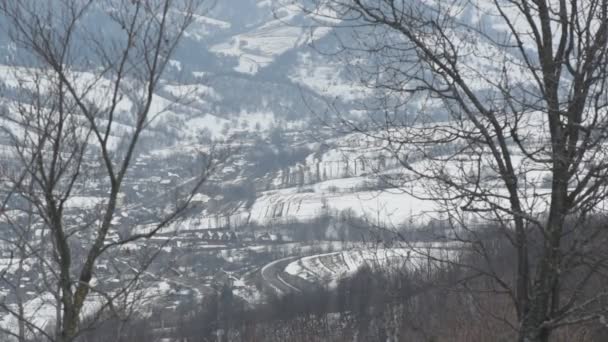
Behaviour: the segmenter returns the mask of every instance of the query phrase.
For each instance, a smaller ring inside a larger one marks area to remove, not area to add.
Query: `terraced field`
[[[297,277],[314,284],[331,287],[335,286],[339,280],[352,275],[366,265],[374,269],[382,269],[388,271],[406,268],[413,271],[423,268],[434,267],[442,260],[454,259],[460,248],[441,246],[440,247],[406,248],[363,248],[304,257],[296,260],[286,265],[284,272],[293,277]]]

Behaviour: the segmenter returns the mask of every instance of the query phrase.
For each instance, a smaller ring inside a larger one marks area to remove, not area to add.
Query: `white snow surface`
[[[315,255],[301,258],[288,264],[284,271],[289,274],[317,284],[335,287],[338,281],[352,275],[365,266],[389,272],[395,270],[407,269],[413,271],[425,266],[428,260],[423,254],[428,253],[439,259],[453,258],[457,253],[453,250],[443,249],[447,246],[440,246],[425,249],[401,247],[393,248],[388,248],[368,246],[367,248],[359,248],[337,252]]]
[[[211,51],[219,55],[233,56],[238,58],[238,64],[234,69],[240,73],[255,74],[262,68],[270,64],[278,56],[291,49],[321,38],[327,34],[330,30],[329,28],[316,28],[311,31],[311,27],[304,26],[290,23],[293,19],[303,15],[297,5],[281,7],[277,14],[278,18],[264,23],[260,26],[252,30],[232,36],[229,40],[215,45],[211,47]]]

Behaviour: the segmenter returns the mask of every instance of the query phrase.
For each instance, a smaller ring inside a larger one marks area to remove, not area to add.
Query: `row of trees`
[[[518,341],[546,342],[564,327],[606,322],[608,291],[596,286],[608,267],[603,206],[608,190],[607,134],[608,0],[460,0],[446,1],[354,0],[311,0],[301,2],[303,9],[333,27],[353,73],[369,88],[373,98],[363,105],[370,115],[363,125],[338,114],[340,126],[387,142],[387,148],[406,171],[402,180],[388,179],[398,187],[409,181],[424,184],[426,189],[412,188],[410,195],[440,202],[454,229],[450,237],[470,247],[485,266],[468,261],[458,265],[474,271],[474,277],[461,278],[463,288],[505,296],[514,313],[501,318],[515,329]],[[201,165],[202,174],[188,181],[190,191],[180,191],[179,199],[149,231],[113,240],[113,220],[119,211],[118,198],[143,132],[159,113],[152,100],[166,66],[201,3],[197,0],[96,1],[90,0],[22,1],[0,0],[0,16],[21,63],[10,78],[13,101],[2,109],[4,143],[8,152],[2,166],[2,223],[11,233],[2,242],[13,252],[5,258],[9,264],[0,271],[1,280],[16,290],[21,285],[14,276],[35,260],[55,321],[53,330],[28,316],[19,290],[13,291],[15,306],[6,298],[0,301],[1,308],[15,319],[17,328],[3,331],[21,341],[36,335],[55,341],[73,341],[90,326],[81,320],[85,312],[96,321],[110,313],[119,316],[131,313],[117,304],[134,304],[132,293],[152,257],[122,276],[120,290],[106,291],[94,282],[95,266],[103,256],[122,245],[153,236],[186,209],[192,193],[203,183],[211,165]],[[493,246],[472,222],[471,218],[495,223],[514,256],[505,261],[514,272],[500,272],[501,265],[491,254]],[[106,193],[90,211],[77,217],[70,214],[70,200],[86,192],[86,178],[95,178]],[[88,20],[103,17],[104,32],[87,25]],[[127,134],[117,123],[130,125]],[[488,281],[470,283],[479,277]],[[539,188],[539,176],[545,184]]]
[[[426,252],[410,253],[411,263],[393,263],[381,268],[368,265],[348,277],[343,278],[330,288],[310,286],[301,293],[293,293],[279,296],[269,292],[265,303],[250,308],[237,298],[228,286],[220,287],[218,293],[208,295],[202,303],[185,300],[175,311],[154,314],[149,319],[129,323],[133,331],[141,331],[141,324],[148,325],[148,330],[156,333],[143,337],[133,337],[132,341],[160,340],[163,336],[184,341],[286,341],[399,341],[403,340],[426,341],[510,341],[517,338],[518,328],[508,322],[517,315],[507,294],[498,291],[479,291],[493,283],[487,278],[478,276],[470,267],[488,270],[487,260],[481,260],[473,253],[462,251],[457,258],[463,265],[438,260],[429,253],[426,258],[419,258]],[[600,342],[607,338],[608,330],[598,322],[588,322],[572,327],[560,327],[554,331],[553,340],[560,341]],[[517,272],[508,262],[515,256],[512,248],[501,237],[496,227],[486,227],[494,232],[486,235],[485,243],[494,248],[489,256],[494,263],[501,266],[498,272],[505,277]],[[603,283],[597,282],[587,290],[590,294],[603,288]],[[470,278],[466,291],[461,285],[463,276]],[[116,333],[111,325],[101,330],[110,333]]]
[[[460,0],[448,1],[352,0],[314,0],[312,5],[302,2],[303,9],[323,19],[318,24],[333,27],[344,58],[357,79],[367,86],[374,99],[363,104],[369,115],[363,123],[338,114],[340,126],[385,141],[406,172],[400,181],[426,185],[423,192],[418,188],[409,194],[441,203],[453,224],[455,239],[471,246],[482,260],[488,260],[488,268],[478,274],[491,280],[481,291],[498,291],[507,294],[517,315],[507,320],[519,331],[518,341],[547,342],[557,328],[593,322],[605,322],[608,312],[606,289],[587,291],[596,277],[604,274],[608,265],[603,204],[608,193],[608,163],[606,156],[608,120],[606,83],[608,70],[608,1],[602,0]],[[469,223],[472,217],[496,223],[516,255],[512,260],[514,274],[500,274],[487,254],[492,250]],[[449,152],[438,155],[429,152],[438,146]],[[552,180],[541,190],[538,177]],[[596,214],[603,220],[600,224],[590,224]]]
[[[142,276],[156,254],[153,249],[141,254],[138,262],[106,271],[104,280],[97,267],[101,261],[125,245],[151,237],[175,220],[188,207],[191,197],[207,178],[214,164],[211,158],[205,158],[195,175],[179,186],[179,192],[159,195],[159,202],[166,196],[173,205],[167,208],[152,227],[144,232],[132,231],[118,235],[115,220],[120,213],[137,212],[139,204],[121,205],[119,197],[134,162],[137,147],[151,122],[168,108],[159,108],[154,93],[162,82],[163,73],[186,30],[204,4],[198,0],[148,0],[144,1],[96,0],[13,1],[0,1],[0,22],[14,49],[13,64],[4,78],[12,87],[12,99],[1,111],[3,145],[1,206],[3,267],[0,271],[0,284],[11,291],[0,298],[0,313],[5,316],[0,334],[2,341],[11,338],[21,342],[30,340],[73,341],[102,321],[110,318],[122,321],[132,316],[144,297],[140,287]],[[27,284],[22,274],[36,274],[35,285]],[[119,279],[119,285],[109,288],[105,280],[110,278]],[[95,204],[87,206],[88,197],[93,191]]]

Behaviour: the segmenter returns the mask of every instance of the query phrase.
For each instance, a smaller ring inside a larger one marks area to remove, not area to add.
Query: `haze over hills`
[[[496,24],[492,0],[454,4],[449,17],[459,23],[442,32],[456,51],[475,51],[460,55],[458,79],[468,85],[467,92],[495,109],[488,115],[472,116],[453,103],[460,99],[434,73],[419,67],[415,49],[388,29],[359,27],[332,18],[336,13],[324,6],[310,12],[302,9],[316,1],[264,0],[223,0],[196,12],[147,102],[147,81],[130,79],[114,90],[113,68],[104,69],[104,57],[95,53],[121,45],[124,27],[109,19],[122,13],[97,1],[76,24],[82,32],[74,38],[75,59],[57,64],[79,88],[82,104],[67,101],[74,151],[83,146],[74,176],[78,180],[60,205],[73,262],[67,272],[77,273],[100,233],[93,229],[108,220],[109,231],[92,273],[59,291],[46,289],[49,277],[57,277],[53,262],[46,263],[42,252],[25,253],[30,242],[46,245],[49,221],[28,216],[33,210],[19,201],[8,199],[0,212],[0,331],[10,332],[20,342],[17,332],[27,330],[28,339],[55,328],[61,306],[57,293],[90,281],[92,290],[82,305],[82,321],[99,319],[119,299],[135,321],[156,338],[174,338],[185,325],[208,321],[192,336],[216,336],[229,331],[227,314],[249,323],[268,307],[298,307],[291,323],[316,310],[314,300],[326,300],[331,308],[319,315],[326,322],[372,308],[376,297],[361,295],[383,287],[407,292],[413,298],[426,292],[426,286],[439,278],[450,281],[465,271],[457,261],[471,250],[487,252],[484,239],[491,241],[491,253],[513,253],[492,235],[497,230],[513,239],[511,215],[542,221],[551,205],[552,169],[548,157],[551,136],[542,106],[526,108],[523,104],[501,98],[542,96],[517,49],[488,42],[509,37],[509,26]],[[64,80],[40,71],[31,52],[10,42],[19,36],[14,27],[6,27],[0,37],[0,152],[3,169],[14,171],[39,155],[52,155],[45,132],[23,128],[61,106],[51,101],[63,90]],[[116,198],[116,209],[108,219],[102,215],[116,186],[104,177],[102,166],[132,154]],[[509,208],[511,191],[494,158],[500,153],[508,154],[520,198],[517,213]],[[390,48],[369,45],[369,52],[350,48],[370,36],[380,35]],[[391,308],[374,317],[360,316],[370,321],[402,308],[391,293],[377,301]],[[568,187],[576,190],[596,164],[586,161]],[[607,145],[600,142],[581,158],[604,159]],[[424,16],[441,8],[440,1],[424,1],[419,12]],[[485,145],[497,139],[496,127],[502,128],[499,153]],[[10,192],[23,178],[3,180],[2,191]],[[41,169],[65,162],[63,150]],[[25,220],[28,234],[14,234],[18,220]],[[168,17],[177,23],[184,19],[184,13],[173,9]],[[481,248],[467,240],[478,232],[481,227]],[[52,38],[56,21],[40,25]],[[15,263],[15,244],[24,242],[19,263]],[[136,114],[148,105],[149,114],[142,123]],[[606,201],[600,198],[589,213],[596,214]],[[91,108],[100,117],[88,118],[81,107]],[[432,46],[436,36],[425,31],[422,37]],[[104,134],[98,136],[85,129],[91,124]],[[139,141],[131,148],[129,137],[138,133]],[[426,87],[436,87],[438,96],[430,96]],[[51,118],[48,127],[64,129]],[[21,317],[35,328],[24,329]],[[26,194],[37,199],[38,189]],[[46,148],[36,152],[36,141]],[[132,292],[121,290],[126,282]],[[327,293],[341,295],[326,299]]]
[[[109,291],[123,282],[129,267],[135,267],[129,254],[156,246],[164,246],[146,275],[140,290],[143,297],[142,315],[147,316],[159,308],[169,308],[192,297],[200,300],[226,282],[215,278],[220,272],[229,271],[235,295],[252,306],[264,297],[257,283],[266,283],[265,288],[278,290],[276,276],[266,280],[258,269],[281,255],[297,253],[304,255],[360,246],[360,228],[351,228],[346,220],[373,220],[373,224],[399,226],[415,214],[432,207],[399,192],[381,192],[382,186],[373,175],[374,171],[395,168],[397,162],[377,142],[361,136],[344,137],[323,125],[323,118],[310,110],[331,102],[348,112],[356,107],[355,102],[366,97],[366,89],[350,81],[341,62],[329,56],[318,55],[309,44],[333,44],[329,28],[312,28],[316,19],[298,11],[296,6],[284,7],[273,1],[238,0],[238,4],[221,1],[209,11],[195,15],[153,96],[150,123],[137,146],[133,165],[123,184],[118,212],[112,223],[117,232],[110,235],[110,241],[116,241],[130,234],[146,233],[162,213],[170,209],[171,188],[190,182],[205,155],[212,151],[229,156],[196,195],[187,212],[153,239],[124,245],[115,260],[105,258],[95,269],[95,282]],[[1,106],[9,112],[27,105],[28,98],[22,98],[23,90],[35,85],[22,83],[36,67],[29,62],[28,53],[16,49],[4,35],[0,41],[2,63],[0,70]],[[51,293],[37,291],[41,269],[34,259],[26,259],[25,270],[17,272],[6,249],[2,261],[15,278],[25,272],[22,302],[27,316],[39,327],[51,326],[55,319]],[[67,221],[75,226],[87,223],[90,210],[103,206],[108,184],[92,179],[66,202]],[[129,114],[135,106],[126,88],[113,126],[109,145],[114,154],[124,153],[124,135],[132,132],[135,123]],[[81,24],[99,28],[110,38],[117,29],[114,24],[99,20],[93,13],[82,19]],[[82,58],[74,66],[74,77],[86,82],[96,61]],[[15,315],[2,313],[0,325],[3,329],[18,329]],[[110,95],[102,86],[86,96],[94,103]],[[19,135],[20,129],[9,115],[1,119],[2,126],[12,128],[11,134]],[[12,158],[10,134],[2,138],[5,158]],[[94,312],[101,302],[94,295],[86,302],[87,312]],[[15,302],[14,292],[4,287],[0,292]],[[364,259],[348,265],[353,273]],[[77,233],[76,242],[90,238],[85,234]],[[412,202],[412,209],[404,209],[403,200]],[[158,302],[150,298],[160,296],[169,296]],[[308,241],[322,241],[311,246]],[[118,275],[110,269],[121,270]]]
[[[334,44],[327,27],[312,28],[319,25],[313,18],[300,12],[297,6],[280,6],[279,2],[242,0],[237,5],[220,2],[209,11],[195,16],[154,97],[153,111],[158,112],[139,146],[138,163],[147,167],[162,164],[162,160],[177,159],[188,156],[196,149],[206,149],[216,141],[239,145],[239,152],[231,157],[235,163],[226,163],[226,168],[215,175],[224,186],[233,186],[248,192],[246,203],[233,203],[229,200],[220,200],[216,210],[205,209],[202,219],[231,216],[241,224],[253,223],[266,224],[274,220],[311,219],[321,214],[325,201],[335,210],[387,211],[383,215],[395,216],[393,224],[399,224],[407,215],[397,204],[385,209],[387,202],[373,193],[373,177],[368,177],[377,166],[388,167],[397,166],[388,154],[381,152],[383,147],[363,137],[344,140],[333,138],[337,133],[329,129],[313,130],[323,125],[322,118],[310,109],[315,106],[321,108],[330,102],[338,103],[346,112],[355,108],[357,100],[366,97],[365,89],[349,80],[343,66],[334,58],[318,55],[310,43]],[[18,87],[21,72],[26,73],[27,66],[17,66],[19,50],[6,55],[2,71],[4,88]],[[168,181],[180,166],[174,165],[170,170],[150,170],[150,175]],[[105,27],[94,17],[86,17],[87,25]],[[132,105],[126,98],[121,105],[125,114]],[[144,183],[141,170],[132,181],[136,183]],[[369,145],[369,151],[357,151],[361,145]],[[3,51],[11,51],[11,45],[2,44]],[[124,129],[129,131],[129,121],[124,118]],[[11,99],[4,96],[4,103],[9,106]],[[345,197],[343,201],[326,199]],[[357,187],[366,190],[358,194]]]

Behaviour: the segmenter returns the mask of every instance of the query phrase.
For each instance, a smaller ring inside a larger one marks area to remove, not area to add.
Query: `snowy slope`
[[[293,276],[299,277],[312,283],[324,286],[335,287],[340,280],[354,275],[357,271],[366,266],[376,270],[391,271],[407,270],[414,271],[427,268],[429,260],[428,255],[440,260],[448,260],[455,257],[459,253],[454,249],[449,249],[444,245],[438,245],[430,248],[418,247],[409,248],[405,247],[391,248],[386,248],[375,246],[370,246],[330,253],[316,255],[300,258],[290,263],[285,267],[284,272]]]
[[[330,28],[312,28],[295,21],[303,16],[297,5],[278,7],[276,18],[245,32],[234,35],[225,41],[212,46],[211,51],[220,55],[236,57],[239,63],[234,69],[239,72],[255,74],[262,68],[266,67],[278,56],[289,50],[321,38],[329,32]]]

